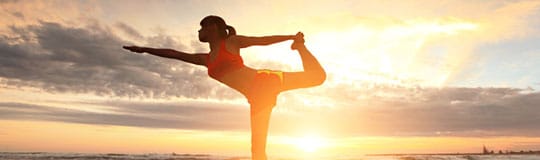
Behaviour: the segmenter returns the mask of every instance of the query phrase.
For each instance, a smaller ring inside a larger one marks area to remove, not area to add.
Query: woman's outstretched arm
[[[268,45],[288,40],[293,40],[295,37],[295,35],[277,35],[271,36],[255,37],[238,35],[236,36],[229,37],[234,43],[238,45],[239,48],[244,48],[249,47],[255,45]]]
[[[123,46],[123,48],[137,53],[145,53],[145,52],[150,54],[162,57],[167,58],[182,60],[182,61],[198,65],[206,65],[206,58],[207,54],[201,54],[203,53],[195,54],[190,54],[178,51],[172,49],[152,48],[147,47],[131,46]]]

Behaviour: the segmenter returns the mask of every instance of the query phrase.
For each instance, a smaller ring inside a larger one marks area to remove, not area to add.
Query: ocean
[[[0,159],[3,160],[249,160],[249,157],[231,157],[201,154],[128,154],[106,153],[102,154],[88,153],[60,153],[38,152],[0,152]],[[399,156],[372,156],[350,157],[344,157],[328,158],[328,160],[540,160],[540,155],[413,155],[409,156],[405,155]],[[274,159],[270,158],[269,160],[308,160],[303,158],[299,159],[289,158],[278,158]],[[313,159],[319,159],[318,157]]]

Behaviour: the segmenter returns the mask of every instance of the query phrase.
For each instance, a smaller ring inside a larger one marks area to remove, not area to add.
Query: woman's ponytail
[[[221,38],[226,38],[233,35],[236,35],[236,30],[231,26],[226,24],[226,23],[221,17],[213,15],[210,15],[202,19],[200,23],[201,27],[204,26],[212,24],[214,24],[217,26],[218,34],[220,37]]]
[[[226,28],[228,30],[228,34],[227,37],[234,35],[236,35],[236,30],[234,29],[235,28],[229,25],[227,25]]]

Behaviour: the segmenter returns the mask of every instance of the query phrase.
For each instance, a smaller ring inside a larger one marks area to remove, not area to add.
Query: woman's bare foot
[[[294,50],[296,50],[300,48],[300,47],[304,47],[304,38],[303,38],[304,36],[302,32],[298,32],[295,37],[294,41],[291,45],[291,49]]]

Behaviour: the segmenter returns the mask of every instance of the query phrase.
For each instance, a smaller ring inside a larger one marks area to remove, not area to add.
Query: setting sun
[[[318,136],[308,135],[307,136],[301,137],[300,137],[293,142],[296,147],[301,150],[305,152],[309,152],[310,153],[314,152],[323,147],[326,145],[326,141],[322,138]]]

